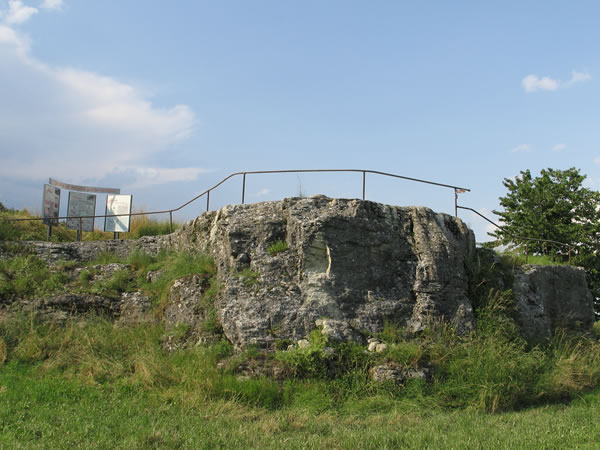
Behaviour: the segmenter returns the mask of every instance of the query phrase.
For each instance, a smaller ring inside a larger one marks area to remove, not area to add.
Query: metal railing
[[[548,243],[568,248],[568,257],[569,265],[571,262],[571,256],[572,250],[575,246],[565,243],[557,241],[545,239],[527,237],[515,235],[507,232],[505,228],[497,224],[490,219],[485,216],[474,209],[473,208],[456,205],[456,208],[459,209],[469,210],[504,232],[507,235],[516,243],[519,241],[523,241],[525,244],[525,263],[528,264],[528,259],[529,247],[528,243],[533,241],[543,243]]]
[[[173,213],[181,210],[187,206],[205,196],[206,196],[206,211],[210,211],[210,193],[216,189],[227,181],[238,176],[242,176],[242,182],[241,203],[245,204],[246,184],[247,175],[274,174],[307,173],[358,173],[362,174],[362,199],[366,200],[366,175],[371,174],[427,184],[445,188],[453,189],[454,193],[454,206],[456,217],[459,209],[457,202],[459,193],[470,192],[470,189],[462,187],[426,180],[379,171],[363,169],[291,169],[289,170],[275,170],[253,171],[236,172],[231,174],[193,198],[176,208],[166,210],[112,215],[65,216],[49,218],[34,218],[6,219],[9,221],[33,221],[37,220],[48,221],[55,221],[71,219],[79,220],[79,236],[82,232],[82,224],[84,219],[94,219],[104,218],[164,214],[169,214],[169,226],[171,233],[173,229]]]

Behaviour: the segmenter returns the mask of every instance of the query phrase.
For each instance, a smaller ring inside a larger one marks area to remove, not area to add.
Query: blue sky
[[[123,193],[133,194],[134,209],[154,210],[176,207],[233,172],[278,169],[353,168],[378,170],[470,188],[460,202],[485,214],[498,207],[498,197],[505,194],[502,180],[525,170],[580,168],[591,189],[600,189],[599,67],[600,63],[600,2],[554,1],[483,2],[479,1],[227,1],[0,0],[0,201],[7,206],[41,211],[42,185],[51,177],[69,183],[121,188]],[[278,199],[302,193],[347,197],[361,196],[361,175],[249,176],[246,199],[251,202]],[[368,176],[368,199],[399,205],[425,205],[442,212],[453,213],[453,193],[449,190]],[[240,201],[240,180],[231,180],[210,198],[213,208]],[[486,239],[487,225],[468,211],[459,214],[476,232],[478,242]],[[204,200],[174,217],[182,221],[195,216],[206,207]],[[98,195],[99,213],[105,197]],[[66,210],[66,192],[61,205]]]

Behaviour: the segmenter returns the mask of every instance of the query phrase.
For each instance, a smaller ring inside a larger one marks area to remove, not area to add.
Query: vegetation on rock
[[[491,234],[498,240],[493,245],[506,245],[523,248],[526,244],[530,254],[548,257],[557,262],[565,262],[570,259],[573,265],[583,266],[586,270],[588,285],[594,296],[596,315],[600,315],[600,259],[596,254],[600,241],[600,194],[582,186],[586,176],[581,174],[578,169],[557,170],[549,168],[542,170],[538,177],[533,177],[529,170],[521,171],[519,176],[512,178],[505,178],[503,182],[508,191],[506,196],[499,198],[503,211],[492,211],[502,219],[503,227]],[[544,241],[526,240],[518,238],[533,238]]]

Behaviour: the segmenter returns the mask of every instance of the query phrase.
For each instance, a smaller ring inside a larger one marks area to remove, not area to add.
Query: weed
[[[213,334],[221,334],[223,331],[220,321],[218,317],[216,309],[211,305],[205,312],[205,316],[204,320],[201,325],[201,331],[207,332]]]
[[[89,287],[89,284],[93,277],[92,271],[84,269],[80,273],[78,278],[81,285],[85,287]]]
[[[244,285],[249,288],[258,285],[259,281],[259,273],[248,268],[242,270],[237,273],[237,277],[240,278]]]
[[[216,343],[212,345],[210,349],[214,356],[216,360],[221,360],[230,357],[233,353],[233,347],[231,343],[224,339],[222,339]]]
[[[324,350],[327,345],[327,336],[323,335],[320,330],[317,329],[312,331],[309,337],[309,346],[302,348],[298,347],[290,350],[277,352],[275,357],[284,364],[295,377],[325,377],[327,373],[327,361],[331,358]]]
[[[289,339],[276,339],[275,342],[275,349],[278,351],[283,351],[287,350],[289,346],[293,344],[293,340]]]
[[[284,251],[288,249],[288,245],[286,241],[280,240],[278,240],[267,247],[267,251],[269,255],[273,256]]]
[[[406,329],[399,324],[395,322],[385,319],[383,329],[380,333],[376,334],[378,338],[387,343],[394,343],[403,341],[407,336]]]
[[[144,236],[153,236],[169,234],[171,231],[175,231],[180,225],[176,223],[170,224],[168,220],[160,221],[149,217],[145,215],[135,215],[137,216],[132,216],[130,226],[130,232],[122,234],[124,239],[137,239]]]

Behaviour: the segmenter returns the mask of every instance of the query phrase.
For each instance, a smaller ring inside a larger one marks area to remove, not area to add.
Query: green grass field
[[[440,367],[431,383],[412,381],[399,386],[370,382],[359,365],[348,364],[357,354],[347,348],[345,369],[333,374],[294,375],[293,357],[285,381],[240,378],[229,369],[218,369],[217,361],[238,361],[262,356],[255,351],[231,356],[231,348],[226,342],[168,353],[161,349],[160,340],[164,332],[160,324],[118,328],[108,320],[92,317],[70,321],[62,325],[41,323],[24,316],[0,321],[0,448],[373,448],[426,447],[457,448],[596,448],[600,442],[600,391],[598,387],[598,343],[596,337],[562,337],[546,347],[515,348],[502,341],[470,339],[450,342],[439,332],[418,342],[431,357],[438,354]],[[416,351],[398,343],[397,354],[389,354],[386,359],[398,359]],[[317,369],[322,360],[312,360]],[[321,344],[314,341],[313,350]]]
[[[407,401],[394,401],[381,396],[349,401],[341,408],[316,411],[307,408],[288,406],[275,410],[248,406],[236,400],[211,399],[187,390],[185,383],[168,387],[148,388],[113,383],[97,385],[55,373],[40,373],[39,368],[12,363],[0,370],[0,447],[5,448],[399,448],[406,447],[477,448],[597,448],[600,442],[600,390],[584,394],[569,404],[546,405],[515,412],[493,414],[467,409],[448,410]]]

